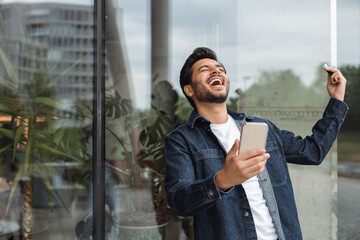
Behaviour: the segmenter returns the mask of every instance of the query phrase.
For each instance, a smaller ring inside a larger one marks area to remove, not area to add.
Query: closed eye
[[[224,69],[223,65],[217,65],[217,69],[218,68],[220,72],[226,72],[225,67]]]
[[[203,72],[204,71],[208,71],[209,69],[207,65],[202,65],[204,66],[200,66],[198,70],[198,71]]]

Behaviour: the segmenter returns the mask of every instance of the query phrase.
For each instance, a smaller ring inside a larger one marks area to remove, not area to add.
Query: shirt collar
[[[194,128],[195,124],[195,123],[199,122],[201,124],[206,124],[208,125],[212,123],[207,119],[198,114],[195,108],[189,117],[186,124],[187,124],[192,128]],[[234,110],[227,109],[228,114],[236,120],[249,120],[253,119],[253,117],[247,116],[245,113],[233,111]]]

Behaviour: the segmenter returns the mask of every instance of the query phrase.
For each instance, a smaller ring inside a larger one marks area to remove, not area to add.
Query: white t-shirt
[[[257,176],[255,176],[242,183],[242,184],[247,196],[255,224],[257,236],[259,240],[272,240],[277,239],[277,235],[275,231],[274,225],[264,198]],[[235,140],[240,138],[240,132],[236,124],[234,119],[228,114],[228,121],[223,124],[210,124],[211,129],[216,136],[222,144],[227,152],[229,152],[235,142]]]

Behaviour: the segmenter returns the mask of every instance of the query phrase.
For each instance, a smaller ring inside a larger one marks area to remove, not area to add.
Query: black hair
[[[180,85],[184,94],[185,95],[187,99],[193,107],[194,108],[196,108],[195,105],[194,101],[188,96],[186,94],[184,90],[184,86],[189,85],[191,84],[192,78],[193,69],[192,68],[193,64],[199,60],[206,58],[212,59],[218,62],[216,54],[213,50],[205,47],[200,47],[195,49],[191,55],[187,58],[181,70],[180,75]]]

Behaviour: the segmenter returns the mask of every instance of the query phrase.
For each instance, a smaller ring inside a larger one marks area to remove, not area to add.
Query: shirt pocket
[[[225,157],[224,153],[216,149],[203,149],[198,151],[193,154],[195,162],[195,171],[198,177],[200,178],[204,178],[211,175],[215,174],[220,170],[222,169],[224,163]]]
[[[270,157],[267,162],[266,167],[268,171],[273,188],[274,187],[282,186],[286,184],[287,178],[287,176],[284,164],[284,156],[281,152],[276,141],[268,141],[266,144],[266,150],[270,155]]]

